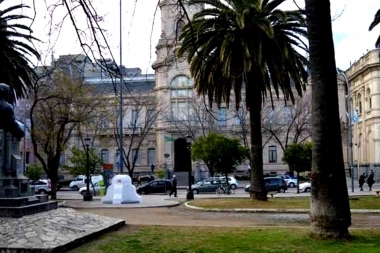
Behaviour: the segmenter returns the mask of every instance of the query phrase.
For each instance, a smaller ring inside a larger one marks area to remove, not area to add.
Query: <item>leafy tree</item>
[[[30,18],[22,14],[14,14],[15,11],[22,12],[24,8],[28,8],[29,7],[23,4],[14,5],[6,9],[2,9],[1,5],[5,0],[0,0],[0,60],[1,64],[0,71],[0,83],[5,83],[11,86],[15,93],[16,97],[23,97],[27,88],[28,87],[32,86],[32,79],[36,76],[29,57],[33,57],[40,58],[39,54],[33,47],[33,41],[39,41],[31,35],[32,31],[30,27],[19,23]]]
[[[85,149],[80,149],[74,146],[71,149],[72,156],[68,160],[74,165],[72,166],[65,165],[62,167],[72,175],[85,175],[86,173],[87,158]],[[97,152],[95,148],[91,147],[90,149],[89,147],[89,168],[90,174],[100,174],[102,171],[99,166],[103,164],[103,163],[102,159],[98,157]]]
[[[289,170],[292,171],[296,171],[297,173],[297,193],[299,193],[299,173],[302,172],[309,171],[311,170],[312,158],[312,143],[310,142],[306,142],[302,143],[295,143],[288,145],[284,152],[284,154],[282,160],[289,166]]]
[[[199,137],[192,145],[191,149],[192,159],[198,159],[203,161],[207,166],[212,176],[217,172],[221,173],[227,177],[228,173],[233,172],[237,164],[241,164],[244,160],[248,158],[249,154],[249,150],[241,144],[239,140],[227,137],[221,134],[214,133],[210,133],[205,137]]]
[[[34,84],[30,93],[31,101],[30,118],[31,122],[30,126],[31,136],[34,154],[39,161],[51,181],[52,188],[51,193],[51,198],[56,200],[56,187],[58,179],[58,169],[60,165],[61,156],[67,145],[74,131],[80,123],[90,120],[97,107],[102,106],[101,94],[95,94],[94,90],[88,85],[84,84],[81,80],[72,80],[57,70],[53,75],[49,73],[42,79]],[[95,96],[100,99],[94,99]]]
[[[223,101],[229,105],[231,95],[234,90],[236,108],[239,107],[243,93],[245,92],[247,109],[249,109],[251,150],[251,182],[254,187],[252,197],[256,199],[266,201],[267,197],[263,175],[261,112],[264,98],[269,97],[271,99],[282,91],[285,99],[294,102],[294,88],[300,96],[306,87],[307,75],[305,67],[307,60],[296,48],[306,52],[307,47],[302,38],[307,35],[305,19],[301,11],[283,11],[277,8],[286,0],[238,0],[226,1],[190,0],[189,4],[194,6],[207,5],[207,7],[194,15],[191,21],[184,28],[180,38],[182,43],[178,52],[180,56],[187,56],[197,93],[208,96],[210,103],[215,100],[219,107]]]
[[[311,120],[313,144],[312,157],[312,171],[311,208],[310,212],[311,222],[311,234],[318,237],[344,238],[349,236],[348,228],[351,224],[351,217],[342,147],[341,130],[339,112],[335,57],[331,21],[330,0],[305,0],[307,23],[309,37],[311,82],[312,90],[312,116]]]
[[[165,170],[163,168],[159,168],[155,170],[155,174],[156,174],[158,178],[163,179],[165,175]]]
[[[42,175],[42,171],[43,171],[42,167],[36,164],[28,164],[27,171],[26,170],[26,175],[30,180],[34,181],[40,179]]]

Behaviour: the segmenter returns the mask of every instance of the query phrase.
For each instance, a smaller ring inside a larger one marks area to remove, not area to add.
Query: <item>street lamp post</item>
[[[187,147],[189,152],[190,160],[190,166],[188,174],[188,190],[186,198],[188,200],[194,200],[194,195],[191,187],[192,183],[191,181],[192,171],[191,153],[191,144],[193,139],[192,138],[189,134],[188,136],[186,136]]]
[[[344,80],[345,80],[346,90],[346,107],[348,115],[348,143],[350,151],[350,155],[349,166],[351,174],[351,184],[352,192],[354,192],[354,180],[353,161],[353,150],[352,131],[352,118],[350,101],[351,95],[350,97],[349,84],[348,79],[343,70],[337,69],[337,74],[343,76]]]
[[[91,192],[90,191],[90,186],[89,186],[91,178],[90,180],[89,160],[89,148],[91,140],[90,138],[85,138],[84,140],[86,148],[86,192],[83,196],[83,201],[91,201],[93,200],[93,196]]]

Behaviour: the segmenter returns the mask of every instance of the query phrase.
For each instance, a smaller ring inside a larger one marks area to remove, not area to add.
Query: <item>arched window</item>
[[[366,92],[367,106],[367,110],[370,110],[372,107],[371,92],[369,87]]]
[[[178,120],[187,120],[191,112],[192,107],[191,106],[191,100],[194,94],[193,89],[193,83],[190,78],[184,75],[179,75],[174,78],[170,83],[171,95],[171,108],[173,117]]]
[[[361,94],[358,94],[357,98],[357,102],[358,112],[360,115],[362,112],[362,103],[361,99],[362,101]]]
[[[182,20],[178,20],[176,24],[176,37],[178,40],[180,36],[183,28],[185,26],[185,22]]]

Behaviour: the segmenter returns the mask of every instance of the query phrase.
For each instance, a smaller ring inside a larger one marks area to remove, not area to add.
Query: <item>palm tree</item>
[[[370,25],[369,30],[369,31],[373,31],[371,30],[376,27],[380,22],[380,8],[376,13],[374,17],[374,19]],[[376,48],[380,48],[380,35],[377,39],[376,43],[375,44]]]
[[[240,105],[242,92],[245,88],[246,105],[249,110],[251,137],[251,197],[259,200],[267,200],[263,176],[262,138],[261,127],[261,110],[265,98],[279,97],[281,90],[286,100],[290,100],[294,103],[294,88],[300,96],[306,87],[307,77],[306,66],[307,60],[300,52],[308,51],[303,39],[307,36],[305,18],[301,11],[282,11],[277,7],[286,0],[233,0],[229,1],[217,0],[190,0],[189,5],[208,5],[205,9],[194,15],[192,21],[184,27],[180,38],[182,43],[178,52],[180,56],[187,55],[191,73],[194,79],[195,88],[198,94],[207,95],[211,106],[214,99],[218,106],[224,101],[229,106],[231,92],[234,90],[236,107]]]
[[[21,97],[25,94],[26,88],[31,86],[31,81],[35,74],[31,62],[28,57],[33,56],[39,58],[39,54],[32,46],[32,41],[37,39],[31,35],[32,31],[28,26],[18,23],[21,20],[29,18],[27,16],[20,14],[12,14],[13,12],[27,7],[26,5],[20,4],[0,10],[0,60],[1,64],[0,73],[0,83],[5,83],[11,86],[14,90],[16,97]],[[5,0],[0,0],[0,6],[4,1]]]
[[[343,156],[339,112],[335,57],[331,23],[330,4],[330,0],[305,0],[309,40],[312,95],[312,134],[313,138],[312,161],[312,176],[311,209],[310,213],[311,221],[312,233],[317,236],[326,237],[343,238],[349,236],[348,228],[351,224],[351,218]]]

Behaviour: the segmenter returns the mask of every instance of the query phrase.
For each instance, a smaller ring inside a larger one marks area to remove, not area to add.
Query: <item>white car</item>
[[[100,189],[105,189],[105,187],[104,186],[100,186],[96,183],[95,183],[93,188],[91,184],[90,185],[90,191],[93,195],[94,191],[94,187],[95,189],[95,191],[96,195],[100,195]],[[81,187],[78,192],[83,196],[86,194],[87,189],[86,185],[85,187]]]
[[[311,190],[311,183],[309,182],[304,182],[306,183],[301,183],[299,186],[300,193],[301,192],[310,192]]]
[[[76,177],[75,177],[71,183],[69,185],[72,190],[76,191],[80,189],[81,188],[86,186],[86,181],[87,183],[86,176],[84,175],[80,175]],[[91,182],[95,184],[104,179],[102,175],[92,175],[91,178]]]
[[[289,188],[293,188],[297,186],[297,178],[289,176],[290,175],[282,175],[281,177],[284,179],[287,184],[287,185]]]
[[[234,190],[238,187],[238,181],[232,176],[228,176],[228,182],[231,187],[231,189],[235,189]],[[213,179],[225,179],[225,176],[221,176],[220,177],[216,177]]]

